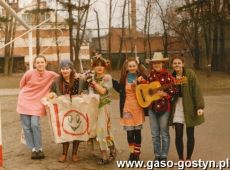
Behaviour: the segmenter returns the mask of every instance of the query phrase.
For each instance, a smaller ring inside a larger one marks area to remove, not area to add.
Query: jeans
[[[35,150],[38,150],[42,148],[41,137],[40,121],[40,117],[38,116],[28,115],[20,114],[20,117],[21,123],[24,133],[27,146],[32,149],[35,148]]]
[[[152,138],[154,149],[154,153],[156,157],[165,158],[167,158],[169,149],[170,141],[169,131],[169,127],[168,123],[170,114],[169,112],[159,113],[154,112],[154,111],[150,109],[148,110],[149,116],[150,126],[151,130]]]

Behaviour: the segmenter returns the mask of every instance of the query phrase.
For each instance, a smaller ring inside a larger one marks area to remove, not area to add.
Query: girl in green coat
[[[184,61],[183,57],[179,56],[172,57],[172,66],[174,71],[172,75],[175,77],[177,82],[181,83],[177,85],[178,91],[178,97],[174,101],[171,108],[172,112],[170,122],[172,124],[175,126],[176,140],[175,142],[179,160],[184,160],[183,149],[184,151],[183,144],[183,131],[184,125],[186,126],[187,138],[187,151],[186,160],[191,160],[192,155],[195,143],[194,134],[194,127],[204,122],[204,101],[199,84],[199,83],[195,74],[191,69],[184,68]]]

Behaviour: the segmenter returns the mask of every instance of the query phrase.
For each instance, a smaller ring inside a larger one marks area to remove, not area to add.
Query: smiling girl
[[[204,121],[204,100],[198,80],[194,72],[190,69],[184,68],[184,57],[177,55],[172,58],[172,59],[173,75],[177,80],[187,80],[177,86],[179,94],[172,106],[172,112],[170,122],[172,126],[172,123],[175,127],[176,140],[175,142],[179,160],[186,160],[191,161],[192,154],[194,149],[195,142],[194,131],[195,127],[203,123]],[[185,158],[184,156],[184,150],[183,135],[184,125],[186,126],[187,140],[187,153]]]
[[[41,101],[41,100],[49,91],[50,86],[54,78],[59,75],[54,72],[46,70],[47,62],[45,56],[37,56],[34,60],[34,65],[35,69],[27,71],[23,76],[20,82],[20,90],[18,98],[17,111],[20,115],[21,124],[23,129],[27,146],[32,150],[31,159],[42,159],[45,157],[42,148],[41,132],[40,125],[40,117],[45,115],[45,108]]]
[[[87,89],[87,86],[84,86],[83,88],[84,82],[82,81],[78,78],[76,78],[74,69],[73,64],[71,61],[67,60],[62,60],[59,67],[60,67],[60,76],[56,79],[55,80],[52,85],[51,88],[49,97],[52,98],[54,94],[53,94],[54,92],[57,96],[64,95],[68,95],[70,98],[71,99],[73,95],[77,95],[81,93],[83,90]],[[62,153],[58,159],[59,162],[65,162],[67,158],[68,150],[70,143],[71,142],[64,142],[63,145],[63,151]],[[78,148],[80,141],[76,140],[73,141],[72,160],[74,162],[78,161],[78,157],[77,154]]]
[[[108,108],[111,101],[110,96],[110,92],[112,88],[112,79],[111,75],[105,73],[107,65],[107,64],[106,60],[99,56],[97,56],[97,58],[93,60],[92,66],[95,72],[94,80],[90,83],[93,88],[93,92],[100,95],[99,114],[98,113],[97,128],[97,140],[99,143],[100,148],[101,152],[101,157],[98,162],[98,164],[102,165],[107,164],[114,159],[115,159],[116,155],[116,151],[112,134],[111,133],[111,120]],[[106,152],[110,150],[110,153]]]
[[[164,87],[168,86],[169,87],[161,90],[157,90],[156,94],[160,95],[160,99],[152,102],[149,106],[148,109],[149,119],[151,131],[154,150],[154,154],[155,156],[154,161],[166,161],[167,159],[170,144],[169,127],[168,123],[170,115],[170,102],[174,95],[177,94],[177,90],[174,86],[174,79],[170,73],[164,68],[164,64],[168,61],[168,58],[165,58],[162,53],[158,52],[155,52],[152,58],[149,62],[149,64],[151,68],[150,74],[149,74],[147,79],[150,83],[153,82],[157,81],[158,82]],[[137,78],[141,80],[141,77]]]
[[[139,160],[140,151],[141,147],[141,131],[143,124],[145,120],[143,108],[140,107],[137,101],[135,90],[137,77],[142,76],[144,76],[142,72],[141,73],[142,67],[138,63],[135,58],[128,58],[130,59],[126,60],[122,67],[121,75],[119,83],[115,80],[113,80],[113,86],[116,91],[120,93],[120,107],[121,125],[122,123],[124,129],[127,133],[127,139],[129,147],[130,153],[129,160],[132,161]]]

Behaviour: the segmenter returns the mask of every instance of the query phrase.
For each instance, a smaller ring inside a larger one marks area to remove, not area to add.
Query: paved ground
[[[15,110],[16,106],[18,90],[4,90],[0,90],[0,102],[2,106],[2,122],[3,142],[3,146],[4,168],[1,169],[18,170],[31,170],[29,169],[38,170],[57,170],[66,169],[64,170],[74,169],[78,170],[83,169],[87,170],[102,169],[111,169],[113,170],[118,169],[115,163],[101,167],[96,164],[96,160],[90,149],[88,149],[86,143],[82,143],[79,151],[80,161],[76,163],[69,161],[63,164],[56,162],[57,158],[61,152],[61,145],[54,144],[52,141],[52,135],[48,124],[47,117],[41,119],[43,142],[46,158],[41,161],[36,161],[30,160],[30,152],[24,145],[20,143],[20,137],[21,127],[19,121],[19,117]],[[214,160],[225,160],[226,158],[230,158],[230,147],[229,143],[230,139],[230,95],[224,95],[212,96],[205,96],[206,106],[205,112],[206,122],[195,129],[196,137],[196,145],[193,156],[193,159]],[[119,152],[118,155],[117,160],[126,160],[128,156],[127,143],[125,133],[119,123],[118,101],[114,100],[111,106],[113,107],[111,114],[113,123],[113,132],[116,140],[116,144]],[[145,161],[153,159],[153,152],[148,118],[147,117],[142,136],[143,139],[141,159]],[[170,131],[171,137],[171,143],[169,155],[169,160],[177,161],[177,156],[174,143],[174,131],[171,127]],[[93,152],[98,154],[98,148]]]

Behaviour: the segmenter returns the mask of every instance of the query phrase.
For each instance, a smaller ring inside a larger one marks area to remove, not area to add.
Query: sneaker
[[[139,161],[140,160],[139,155],[134,154],[133,159],[133,161]]]
[[[134,159],[134,155],[135,154],[131,153],[130,154],[128,161],[133,161]]]
[[[107,159],[103,160],[105,159],[99,159],[97,163],[99,165],[105,165],[110,163],[111,162]]]
[[[158,156],[157,155],[154,159],[154,162],[157,162],[161,161],[161,158]]]
[[[163,157],[159,160],[162,162],[167,162],[167,158],[165,157]]]
[[[36,153],[38,154],[38,159],[44,159],[45,157],[44,152],[40,150]]]
[[[38,152],[34,151],[32,151],[31,155],[31,159],[38,159]]]

